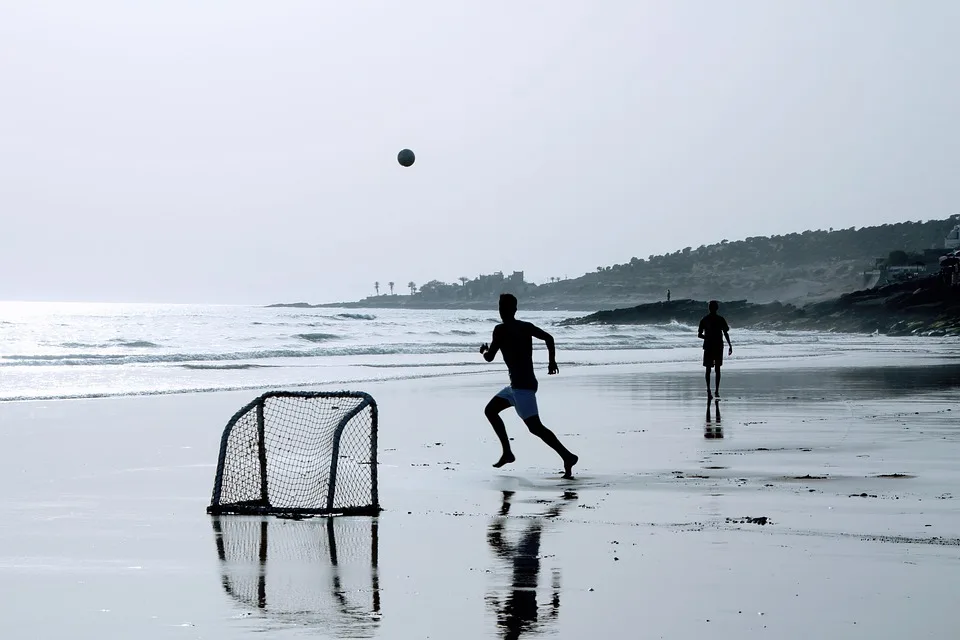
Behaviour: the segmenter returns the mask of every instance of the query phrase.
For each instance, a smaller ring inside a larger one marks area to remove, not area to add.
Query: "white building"
[[[960,248],[960,224],[958,224],[948,233],[944,241],[944,248],[950,250]]]

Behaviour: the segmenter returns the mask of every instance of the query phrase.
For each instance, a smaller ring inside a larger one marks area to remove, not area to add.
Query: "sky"
[[[374,282],[407,284],[523,269],[529,282],[578,276],[598,267],[725,239],[946,217],[960,210],[960,82],[960,3],[950,0],[784,0],[635,0],[506,2],[176,0],[145,2],[93,0],[0,0],[0,300],[220,303],[329,302],[372,295]],[[395,158],[403,147],[416,152],[416,164],[403,169]]]

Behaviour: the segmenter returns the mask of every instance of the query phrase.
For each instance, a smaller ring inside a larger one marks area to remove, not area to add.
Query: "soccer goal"
[[[371,395],[361,392],[302,392],[274,391],[263,394],[238,411],[228,422],[223,432],[211,503],[207,509],[209,514],[372,515],[380,512],[377,483],[377,406]]]
[[[321,627],[332,637],[367,638],[376,636],[382,615],[378,574],[378,519],[366,517],[329,518],[301,520],[267,517],[213,517],[212,521],[223,589],[236,603],[249,610],[280,622]]]

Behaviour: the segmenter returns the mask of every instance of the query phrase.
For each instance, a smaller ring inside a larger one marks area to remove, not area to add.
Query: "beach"
[[[573,480],[560,480],[559,459],[508,412],[504,415],[518,461],[500,470],[490,468],[500,452],[481,407],[505,383],[502,371],[362,384],[378,403],[380,516],[299,520],[206,515],[223,425],[257,390],[0,403],[0,427],[7,441],[0,545],[4,638],[241,638],[269,632],[269,637],[497,638],[548,637],[741,638],[949,638],[960,622],[954,602],[960,582],[960,433],[955,426],[960,367],[957,353],[909,349],[897,353],[845,352],[822,357],[731,358],[724,370],[722,402],[707,406],[697,362],[562,367],[559,376],[541,376],[541,417],[581,459]],[[265,534],[273,545],[264,563],[257,554]],[[331,567],[329,545],[337,546],[337,567]]]

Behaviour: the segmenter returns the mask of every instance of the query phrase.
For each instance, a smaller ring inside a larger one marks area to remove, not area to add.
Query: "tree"
[[[410,281],[407,286],[409,287],[411,295],[415,295],[417,287],[415,283],[412,281]]]
[[[461,286],[465,286],[465,285],[469,280],[469,278],[467,277],[462,277],[462,276],[457,279],[461,282]]]
[[[902,250],[894,250],[889,253],[887,262],[889,266],[903,266],[907,264],[909,259],[908,254]]]
[[[374,283],[376,295],[379,296],[379,289],[380,285],[379,281],[377,281]]]
[[[391,280],[388,284],[390,290],[390,294],[393,295],[394,295],[394,287],[395,283],[392,281]]]

